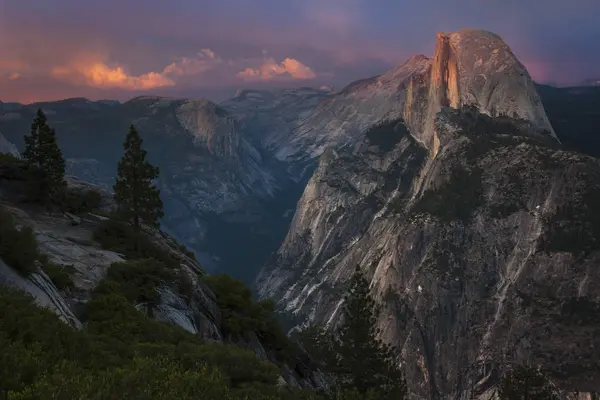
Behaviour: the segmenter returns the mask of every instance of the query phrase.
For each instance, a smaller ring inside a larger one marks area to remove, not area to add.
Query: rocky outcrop
[[[600,261],[598,226],[600,222],[592,204],[600,193],[600,163],[595,159],[556,148],[556,142],[539,140],[532,129],[528,136],[506,120],[478,116],[477,135],[465,127],[473,125],[470,114],[447,109],[438,116],[436,128],[442,142],[436,157],[431,160],[426,149],[407,134],[389,152],[375,148],[365,137],[358,148],[326,151],[299,204],[293,223],[275,261],[259,276],[258,285],[261,296],[277,299],[279,308],[294,313],[300,322],[335,327],[340,317],[341,295],[356,264],[361,265],[371,280],[372,292],[385,308],[379,323],[385,340],[401,347],[409,383],[416,394],[439,393],[445,396],[484,392],[509,362],[529,362],[542,364],[565,390],[598,391],[600,379],[596,337],[600,324],[595,314],[600,304],[600,293],[593,287],[600,282],[600,275],[593,266]]]
[[[15,145],[10,142],[0,133],[0,153],[5,154],[9,154],[18,158],[22,158],[18,150]]]
[[[352,145],[360,142],[362,134],[371,126],[381,121],[403,118],[412,134],[416,138],[435,155],[437,146],[434,122],[437,113],[445,106],[456,107],[472,104],[488,115],[506,115],[531,121],[540,133],[555,136],[529,73],[499,36],[489,32],[472,29],[465,29],[451,34],[438,33],[433,60],[421,55],[415,56],[400,66],[382,75],[356,82],[319,103],[314,112],[295,121],[295,133],[287,145],[279,149],[276,154],[279,159],[295,162],[317,157],[328,147]]]

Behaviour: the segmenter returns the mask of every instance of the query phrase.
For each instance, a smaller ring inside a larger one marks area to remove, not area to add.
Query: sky
[[[600,76],[600,0],[212,0],[0,0],[0,100],[27,103],[77,97],[124,100],[141,95],[160,95],[176,97],[204,97],[219,101],[244,88],[265,89],[306,86],[317,87],[324,85],[340,88],[352,81],[380,74],[417,54],[432,55],[437,31],[449,32],[468,27],[489,30],[502,36],[536,81],[565,85]]]

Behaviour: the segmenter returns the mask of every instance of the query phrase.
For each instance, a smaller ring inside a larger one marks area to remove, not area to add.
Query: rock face
[[[600,371],[598,348],[600,293],[594,287],[600,280],[596,266],[600,260],[600,218],[593,204],[600,199],[600,164],[596,159],[561,149],[527,72],[498,36],[483,31],[465,30],[449,34],[439,34],[433,61],[417,56],[396,71],[395,79],[385,80],[387,74],[358,83],[322,102],[299,131],[291,157],[302,154],[301,148],[309,148],[314,156],[328,146],[304,192],[287,235],[274,260],[261,273],[256,283],[261,296],[277,300],[279,308],[296,314],[298,325],[319,323],[333,329],[340,320],[341,295],[356,264],[361,265],[371,280],[372,292],[384,307],[379,323],[386,341],[400,346],[411,389],[420,397],[428,395],[446,398],[484,396],[510,362],[541,364],[564,390],[599,391]],[[391,124],[384,135],[388,140],[383,144],[365,130],[382,119],[402,117],[404,121]]]
[[[421,55],[415,56],[402,65],[379,76],[352,83],[348,87],[320,102],[314,112],[296,122],[295,134],[289,143],[277,151],[277,158],[291,162],[318,157],[327,147],[351,145],[371,126],[385,120],[403,118],[414,137],[424,144],[435,156],[437,145],[434,122],[437,113],[445,106],[457,107],[471,103],[488,115],[505,115],[529,120],[542,132],[555,137],[529,73],[499,36],[482,30],[465,29],[454,33],[438,33],[433,60]]]
[[[10,142],[0,133],[0,153],[13,155],[14,156],[18,158],[22,157],[21,156],[18,150],[15,145]]]

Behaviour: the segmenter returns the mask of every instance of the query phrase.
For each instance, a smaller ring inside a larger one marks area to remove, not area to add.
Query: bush
[[[0,153],[0,161],[6,161],[11,162],[24,163],[24,161],[18,157],[13,154],[9,153]]]
[[[37,270],[37,262],[40,256],[38,245],[33,230],[29,227],[24,227],[20,229],[16,228],[14,217],[8,212],[4,210],[0,210],[0,257],[4,260],[6,264],[13,268],[25,277]]]
[[[135,232],[133,228],[123,223],[110,219],[101,223],[94,232],[94,239],[100,243],[104,249],[123,254],[129,259],[136,259],[151,258],[161,262],[167,266],[173,267],[181,265],[179,260],[166,250],[162,249],[156,244],[151,239],[147,234]]]
[[[266,348],[275,352],[278,360],[285,361],[295,356],[296,348],[285,334],[276,318],[274,304],[269,300],[255,302],[250,291],[242,282],[227,275],[214,275],[202,277],[214,292],[221,312],[222,323],[221,328],[223,334],[233,339],[244,338],[248,332],[256,332],[261,341]]]
[[[68,190],[65,193],[63,201],[63,208],[70,213],[77,214],[95,211],[95,210],[99,209],[102,203],[102,194],[96,190],[90,189],[82,191]]]
[[[41,268],[59,290],[65,290],[72,289],[74,286],[73,281],[70,274],[74,271],[72,266],[63,266],[55,264],[49,261],[45,255],[42,255],[40,259],[41,259]]]
[[[155,303],[158,299],[157,287],[162,283],[170,284],[174,282],[176,278],[176,274],[173,270],[168,268],[161,262],[153,259],[142,259],[125,262],[113,263],[108,270],[104,283],[110,282],[115,283],[127,300],[133,303]]]

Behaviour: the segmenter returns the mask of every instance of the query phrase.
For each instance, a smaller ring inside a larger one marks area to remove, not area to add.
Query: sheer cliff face
[[[340,119],[330,119],[331,135],[353,146],[335,146],[325,152],[302,197],[287,236],[272,263],[265,267],[256,282],[261,296],[276,299],[280,309],[295,313],[299,325],[306,323],[326,325],[333,329],[339,323],[341,299],[348,278],[357,264],[363,266],[371,280],[372,292],[385,308],[379,322],[386,340],[400,347],[411,388],[420,395],[435,392],[446,396],[480,394],[492,385],[508,362],[541,364],[564,390],[600,391],[600,369],[598,349],[600,295],[594,286],[600,283],[600,272],[595,267],[600,260],[600,217],[594,205],[600,198],[600,163],[595,159],[560,149],[527,72],[498,37],[486,32],[468,30],[439,36],[433,63],[422,58],[424,72],[399,75],[406,89],[398,92],[395,115],[404,117],[409,132],[389,150],[373,145],[360,129],[357,109],[340,108]],[[380,82],[381,77],[350,88],[336,96],[358,96],[361,91]],[[482,114],[470,108],[452,108],[475,103]],[[337,97],[329,102],[341,104]]]
[[[355,144],[366,129],[379,121],[403,117],[412,134],[435,154],[438,145],[434,125],[435,116],[444,106],[457,107],[467,104],[476,104],[482,112],[491,115],[503,114],[532,121],[539,130],[553,136],[554,132],[548,121],[530,75],[501,38],[494,34],[479,30],[468,29],[448,34],[438,32],[433,60],[419,54],[402,65],[382,75],[353,83],[340,92],[321,102],[313,113],[297,121],[295,134],[286,146],[279,149],[276,156],[282,160],[293,161],[319,156],[328,146]]]

